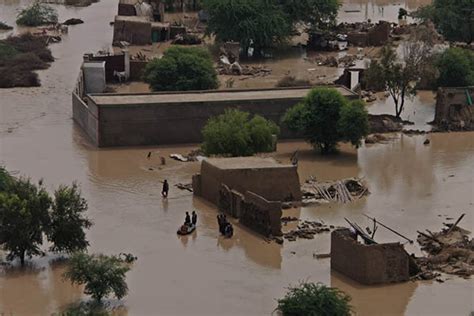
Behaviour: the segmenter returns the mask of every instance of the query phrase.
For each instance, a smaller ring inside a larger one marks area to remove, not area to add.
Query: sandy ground
[[[359,285],[331,271],[328,259],[315,260],[312,253],[327,253],[330,247],[329,235],[320,235],[314,240],[286,243],[282,246],[264,241],[239,225],[235,224],[235,238],[223,241],[218,235],[215,208],[204,201],[174,187],[177,182],[188,183],[192,174],[199,171],[198,163],[182,163],[167,159],[166,166],[160,167],[159,156],[167,156],[171,153],[186,153],[197,146],[99,149],[92,147],[79,129],[71,120],[71,93],[84,52],[98,50],[111,44],[112,30],[108,23],[116,11],[117,1],[102,1],[87,8],[60,9],[61,18],[81,17],[86,23],[70,28],[69,35],[60,43],[50,48],[57,59],[48,70],[39,72],[43,87],[36,88],[0,90],[0,163],[35,180],[44,178],[48,189],[77,180],[89,204],[88,214],[95,223],[87,235],[91,243],[90,251],[111,254],[130,251],[139,258],[127,276],[130,292],[123,301],[110,303],[123,306],[118,315],[269,315],[275,307],[275,299],[283,295],[287,286],[302,280],[318,281],[340,288],[352,296],[356,315],[468,315],[474,308],[474,281],[453,277],[442,284],[434,282],[414,282],[385,286],[367,287]],[[343,145],[338,156],[324,157],[314,153],[308,145],[302,142],[279,143],[275,158],[286,163],[294,150],[300,149],[300,181],[312,175],[319,179],[337,179],[355,176],[364,177],[372,193],[358,202],[346,205],[330,204],[292,210],[290,215],[308,219],[321,219],[330,224],[343,225],[345,216],[367,226],[363,213],[368,213],[414,239],[417,229],[438,230],[446,219],[467,212],[462,227],[474,230],[474,169],[474,141],[471,133],[448,133],[414,137],[399,135],[389,143],[363,146],[357,150]],[[85,297],[81,289],[62,281],[63,267],[48,265],[49,257],[32,259],[32,267],[26,271],[1,271],[0,276],[0,313],[19,315],[50,315]],[[420,126],[434,117],[434,99],[431,93],[421,93],[408,106],[403,116],[413,115]],[[195,209],[199,217],[197,232],[189,237],[177,238],[176,230],[183,220],[184,211]],[[0,1],[0,18],[10,23],[12,11],[27,1]],[[169,179],[172,186],[170,198],[163,201],[159,195],[162,179]],[[390,111],[393,107],[388,99],[371,105],[370,111]],[[386,231],[378,230],[376,238],[380,241],[398,241],[397,237]],[[353,5],[371,8],[385,3],[362,5],[357,2]],[[427,136],[432,141],[429,146],[422,145]],[[152,159],[145,159],[149,150],[153,152]],[[419,251],[415,245],[406,248],[410,251]]]

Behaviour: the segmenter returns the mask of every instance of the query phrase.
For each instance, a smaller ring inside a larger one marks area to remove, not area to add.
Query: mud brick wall
[[[332,232],[331,237],[331,268],[348,277],[360,283],[368,285],[393,283],[406,281],[409,280],[409,258],[402,245],[398,243],[394,243],[367,245],[359,243],[351,237],[349,229],[339,229]]]
[[[148,63],[147,61],[133,60],[131,60],[130,63],[130,80],[133,81],[140,81],[142,78],[143,73],[145,68]]]
[[[152,39],[151,35],[152,31],[151,24],[150,22],[140,21],[129,21],[121,19],[116,17],[114,22],[113,43],[121,41],[125,41],[133,45],[147,45],[152,44]]]
[[[299,177],[295,166],[273,168],[233,169],[222,170],[204,160],[201,165],[200,184],[200,188],[201,196],[216,205],[219,205],[219,200],[221,185],[224,184],[230,189],[242,193],[250,191],[255,193],[270,201],[301,201],[301,192],[299,182]]]
[[[242,194],[234,190],[231,190],[226,184],[221,184],[219,192],[219,200],[218,205],[219,211],[230,215],[235,218],[239,218],[240,216],[243,205],[244,197]]]
[[[468,105],[466,92],[467,91],[474,103],[474,87],[460,87],[458,88],[439,88],[437,94],[436,100],[437,98],[435,113],[435,117],[434,121],[439,127],[458,130],[466,129],[467,130],[474,130],[474,105]]]
[[[72,95],[73,114],[73,118],[75,122],[79,125],[88,136],[95,145],[98,141],[98,112],[97,108],[94,104],[88,105],[74,92]]]
[[[282,236],[281,227],[282,206],[280,202],[269,201],[254,193],[247,191],[244,196],[244,200],[243,202],[239,220],[241,224],[262,235],[267,236]]]

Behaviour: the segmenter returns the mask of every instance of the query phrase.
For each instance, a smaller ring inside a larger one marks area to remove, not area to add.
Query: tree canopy
[[[322,315],[345,316],[351,315],[352,310],[350,305],[351,297],[343,292],[336,288],[328,287],[321,283],[303,283],[296,287],[290,287],[288,291],[284,297],[278,300],[278,305],[277,309],[285,316],[296,315]]]
[[[215,34],[218,41],[239,41],[245,53],[252,44],[257,55],[265,48],[270,48],[277,44],[287,40],[292,34],[297,24],[302,23],[312,29],[325,29],[335,24],[339,5],[338,0],[204,0],[204,8],[209,12],[208,33]]]
[[[437,82],[438,86],[450,87],[469,86],[474,85],[474,53],[468,50],[459,48],[449,48],[440,55],[436,62],[436,66],[439,73],[438,81]]]
[[[105,297],[113,295],[119,299],[123,298],[128,292],[128,287],[125,278],[125,274],[130,270],[130,266],[117,256],[95,255],[91,255],[83,253],[76,253],[70,258],[68,268],[64,275],[68,279],[73,283],[81,285],[85,285],[84,293],[90,296],[99,303]]]
[[[323,153],[327,153],[335,151],[339,141],[348,141],[359,147],[361,138],[368,134],[368,115],[366,110],[362,101],[354,101],[350,102],[335,89],[327,88],[313,88],[303,101],[288,110],[282,121],[288,126],[290,130],[301,133],[313,146],[317,148]]]
[[[170,47],[159,60],[157,57],[148,63],[144,71],[144,79],[150,86],[153,91],[179,91],[216,89],[218,86],[217,74],[214,68],[211,56],[207,50],[200,48]]]
[[[19,25],[28,26],[39,26],[49,24],[54,24],[58,22],[58,15],[55,9],[45,4],[38,1],[35,1],[34,3],[20,11],[17,17],[16,23]]]
[[[279,129],[276,124],[256,114],[252,119],[248,113],[232,109],[226,111],[224,114],[211,118],[203,129],[202,133],[204,140],[202,147],[206,154],[211,155],[249,156],[259,152],[269,152],[273,150],[274,146],[273,135],[279,134]]]
[[[454,41],[460,41],[470,43],[474,40],[474,0],[433,0],[432,4],[421,8],[413,15],[422,20],[430,20],[434,22],[438,30],[447,40]]]
[[[19,257],[22,267],[25,263],[25,258],[43,254],[42,248],[44,235],[52,242],[51,250],[55,252],[69,252],[86,249],[88,245],[84,230],[88,228],[93,224],[82,214],[87,210],[87,205],[79,192],[76,183],[71,187],[62,186],[55,192],[53,200],[45,189],[41,181],[37,184],[32,183],[29,178],[14,178],[2,167],[0,171],[0,243],[8,253],[7,260],[13,260]]]

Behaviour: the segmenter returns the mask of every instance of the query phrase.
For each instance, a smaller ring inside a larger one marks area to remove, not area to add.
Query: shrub
[[[278,300],[278,305],[277,309],[285,316],[318,316],[322,315],[341,316],[347,316],[351,314],[351,307],[349,303],[351,299],[348,295],[336,288],[328,287],[320,283],[302,283],[297,287],[290,287],[284,298]]]
[[[99,303],[103,298],[112,294],[119,299],[123,298],[128,292],[128,287],[125,280],[125,274],[130,270],[130,266],[116,256],[96,255],[90,255],[83,253],[77,253],[71,257],[67,271],[64,273],[64,277],[70,280],[73,284],[85,285],[84,293],[90,296]]]
[[[243,112],[236,110],[227,110],[224,114],[211,118],[202,131],[204,140],[202,147],[205,153],[209,155],[244,156],[249,156],[259,152],[269,152],[273,150],[273,135],[278,134],[279,130],[275,123],[267,120],[260,116],[256,115],[251,119],[249,113]]]
[[[209,52],[201,48],[191,47],[192,48],[178,47],[171,47],[166,51],[161,59],[155,59],[148,63],[144,71],[144,79],[150,86],[153,91],[176,91],[199,90],[216,89],[218,86],[217,74],[214,68],[212,60]]]
[[[302,102],[293,107],[288,110],[283,118],[283,122],[289,127],[289,129],[302,134],[313,146],[317,148],[323,153],[329,153],[335,151],[339,141],[348,141],[357,146],[360,144],[360,139],[368,133],[368,115],[363,102],[360,101],[349,103],[337,90],[328,88],[314,88],[308,94]]]
[[[438,86],[451,87],[467,86],[474,85],[474,53],[468,50],[459,48],[450,48],[441,54],[436,63],[439,73],[439,77],[437,82]]]
[[[58,15],[55,9],[45,4],[39,2],[35,2],[26,8],[21,10],[17,17],[16,23],[19,25],[28,26],[39,26],[49,24],[54,24],[58,22]]]

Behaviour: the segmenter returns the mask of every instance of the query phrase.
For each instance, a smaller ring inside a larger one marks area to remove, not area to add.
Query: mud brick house
[[[265,236],[274,235],[281,235],[281,221],[282,209],[281,205],[283,201],[301,201],[301,191],[296,167],[292,165],[281,165],[271,158],[245,157],[237,158],[218,158],[204,160],[201,165],[201,173],[193,177],[193,188],[194,194],[203,198],[218,206],[221,211],[240,219],[241,224]]]
[[[469,87],[464,87],[442,88],[438,88],[434,123],[440,128],[446,130],[474,130],[474,86]]]

